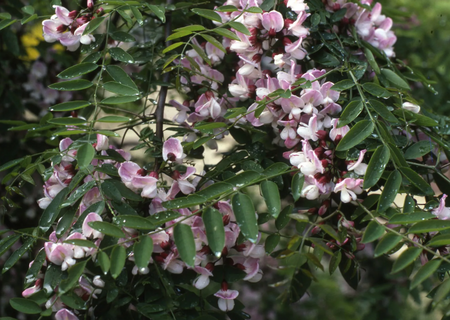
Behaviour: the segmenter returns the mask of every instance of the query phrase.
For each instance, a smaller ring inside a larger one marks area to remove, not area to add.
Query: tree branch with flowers
[[[55,4],[55,14],[42,22],[45,41],[61,43],[69,51],[81,50],[79,62],[58,74],[59,80],[49,87],[60,92],[81,92],[82,99],[53,104],[38,125],[23,130],[40,131],[42,137],[60,141],[58,147],[1,165],[0,170],[7,171],[6,190],[17,192],[20,181],[31,182],[30,170],[35,170],[43,177],[43,197],[37,201],[42,211],[38,227],[21,230],[4,230],[0,250],[5,255],[16,242],[23,244],[8,256],[1,272],[7,273],[24,254],[38,248],[26,276],[23,297],[11,299],[11,306],[20,312],[65,319],[97,318],[204,319],[246,319],[245,308],[239,299],[238,282],[259,282],[263,277],[264,256],[269,255],[277,260],[277,268],[285,270],[283,302],[298,302],[326,266],[331,274],[338,269],[347,283],[356,289],[361,275],[358,253],[371,246],[375,257],[398,253],[391,273],[405,272],[412,290],[434,274],[450,270],[448,254],[450,216],[446,201],[450,180],[445,174],[450,148],[444,120],[420,107],[409,87],[413,81],[429,85],[426,79],[395,57],[394,45],[396,41],[391,19],[382,14],[381,4],[370,1],[269,0],[227,1],[219,5],[188,3],[153,4],[136,1],[87,1],[87,6],[73,10]],[[445,300],[450,290],[449,279],[440,275],[441,282],[431,292],[435,305]],[[210,149],[221,159],[211,164],[205,155]],[[121,145],[134,134],[133,147],[126,150]],[[167,110],[176,112],[172,119],[162,118]],[[438,197],[431,185],[440,190]]]

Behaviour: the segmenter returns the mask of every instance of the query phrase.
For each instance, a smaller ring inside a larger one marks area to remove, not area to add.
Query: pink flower
[[[47,258],[51,262],[56,265],[61,265],[61,270],[64,271],[68,269],[68,267],[73,265],[77,262],[73,259],[74,253],[72,249],[73,246],[69,244],[64,244],[49,242],[45,242],[44,246]]]
[[[79,318],[75,316],[75,314],[68,310],[64,308],[60,310],[55,314],[55,320],[79,320]]]
[[[98,151],[105,150],[109,149],[109,138],[106,136],[101,134],[97,134],[97,142],[95,145],[95,149]]]
[[[228,290],[220,290],[216,293],[213,295],[219,298],[218,303],[219,308],[223,311],[226,312],[231,311],[234,307],[234,299],[238,298],[239,292],[236,290],[232,290],[226,289]]]
[[[347,134],[350,129],[348,125],[344,126],[340,128],[337,128],[338,123],[339,119],[336,118],[331,121],[331,123],[333,128],[330,130],[329,135],[329,136],[332,141],[335,141],[338,136],[341,138],[342,138]]]
[[[102,239],[104,235],[100,232],[90,227],[88,223],[91,222],[99,221],[103,221],[101,217],[101,216],[94,212],[90,212],[86,217],[82,225],[82,232],[84,236],[88,238],[92,236],[95,239],[99,238]]]
[[[179,162],[187,156],[183,153],[183,148],[180,141],[178,139],[174,138],[170,138],[164,142],[162,155],[165,162],[166,161]]]
[[[200,290],[201,290],[207,287],[210,282],[210,279],[208,279],[214,275],[206,268],[198,266],[197,265],[194,269],[199,275],[193,282],[194,287],[195,287]]]
[[[274,36],[283,29],[284,25],[284,21],[283,17],[281,13],[273,10],[274,11],[267,12],[262,15],[262,25],[268,32],[269,30],[269,35]]]
[[[368,165],[364,163],[362,163],[364,156],[364,154],[368,151],[365,149],[360,151],[359,157],[357,161],[351,161],[347,166],[347,170],[350,171],[354,171],[356,174],[361,175],[365,175],[366,170]]]
[[[42,288],[43,283],[43,279],[37,279],[34,286],[30,287],[31,288],[26,289],[22,292],[22,296],[25,298],[27,298],[37,292],[41,290]]]
[[[346,178],[340,182],[335,186],[334,191],[336,193],[340,191],[341,191],[341,201],[345,203],[348,203],[357,199],[357,194],[361,194],[362,193],[362,189],[361,187],[363,183],[363,179]]]
[[[297,129],[297,131],[298,135],[305,139],[310,140],[316,141],[319,139],[317,134],[318,128],[317,118],[316,114],[312,114],[314,115],[309,119],[308,126],[304,123],[300,123],[300,125]]]
[[[414,104],[409,102],[405,102],[402,104],[402,108],[406,110],[410,111],[414,113],[419,113],[420,111],[420,106]]]
[[[447,198],[447,194],[443,194],[440,200],[439,207],[435,209],[432,210],[432,214],[436,215],[438,219],[443,220],[450,220],[450,208],[445,206],[445,199]]]

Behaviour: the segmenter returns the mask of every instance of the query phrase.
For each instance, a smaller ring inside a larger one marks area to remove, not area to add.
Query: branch
[[[168,88],[167,86],[162,86],[160,92],[158,99],[157,106],[155,113],[156,121],[156,135],[159,139],[163,140],[163,126],[164,110],[165,104]],[[171,33],[172,18],[169,14],[166,19],[165,32],[166,39]],[[169,78],[170,74],[169,73],[165,73],[163,77],[163,82],[167,83],[171,79]],[[167,5],[172,4],[173,0],[167,0]],[[167,41],[166,44],[168,47],[171,43],[171,41]],[[155,164],[155,168],[158,166]]]

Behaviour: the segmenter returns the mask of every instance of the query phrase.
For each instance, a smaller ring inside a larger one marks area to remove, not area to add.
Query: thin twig
[[[156,137],[163,141],[163,130],[164,110],[168,87],[164,85],[161,88],[158,99],[157,107],[155,112],[156,122]],[[166,16],[165,35],[166,38],[170,36],[171,32],[172,23],[172,19],[171,15]],[[163,75],[163,82],[168,83],[170,79],[170,73],[168,72]],[[174,0],[167,0],[167,5],[171,5]],[[159,168],[158,167],[158,162],[159,161],[155,160],[155,169]],[[167,41],[165,45],[170,46],[171,41]]]

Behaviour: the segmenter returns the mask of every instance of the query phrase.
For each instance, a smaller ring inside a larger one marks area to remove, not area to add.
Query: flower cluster
[[[263,246],[249,242],[237,242],[240,231],[229,201],[220,201],[215,204],[216,210],[221,213],[225,232],[225,245],[222,251],[214,252],[210,249],[202,216],[196,213],[197,209],[177,209],[178,215],[175,219],[167,222],[156,230],[147,234],[153,241],[153,253],[150,263],[158,263],[162,269],[174,274],[180,274],[187,268],[198,274],[192,283],[198,289],[203,289],[208,286],[216,268],[232,268],[242,273],[242,279],[252,282],[260,281],[262,274],[258,261],[264,254]],[[201,176],[191,180],[196,171],[195,167],[186,167],[184,174],[174,169],[170,177],[156,172],[149,172],[130,160],[130,154],[109,145],[108,137],[98,134],[97,142],[92,145],[101,156],[107,156],[106,149],[113,149],[123,157],[125,161],[121,163],[111,160],[92,160],[93,168],[100,168],[107,163],[116,167],[119,176],[124,185],[144,198],[151,199],[148,212],[153,215],[166,211],[161,203],[173,199],[180,194],[188,195],[195,192]],[[76,218],[73,223],[74,227],[59,235],[53,230],[44,246],[46,261],[41,269],[47,268],[51,265],[60,267],[63,272],[74,265],[78,260],[88,258],[96,259],[97,249],[69,243],[75,240],[91,240],[98,249],[105,234],[91,227],[90,222],[109,220],[107,212],[90,212],[89,207],[104,199],[98,187],[94,187],[84,194],[76,211]],[[69,137],[60,142],[61,163],[52,165],[54,171],[44,185],[45,197],[39,200],[39,206],[45,209],[62,190],[66,189],[78,171],[76,162],[77,156],[77,147]],[[189,266],[181,260],[173,237],[173,224],[182,223],[190,226],[193,232],[197,251],[194,266]],[[74,292],[83,299],[97,299],[105,282],[100,274],[91,279],[89,274],[84,273],[79,280],[79,286]],[[186,155],[179,140],[170,137],[163,145],[162,158],[173,165],[178,165]],[[238,291],[229,289],[226,279],[221,279],[221,289],[214,295],[219,298],[218,303],[220,310],[229,311],[234,308],[234,300],[238,295]],[[61,318],[77,319],[76,315],[55,295],[46,302],[46,307],[53,310],[57,319]],[[119,239],[118,244],[126,248],[130,247],[138,237],[138,230],[123,227],[124,238]],[[35,285],[25,290],[22,296],[27,297],[42,290],[45,272],[40,270]],[[95,170],[84,179],[85,183],[95,181],[100,184],[112,177]],[[150,267],[139,269],[136,265],[132,271],[133,275],[150,273]],[[134,262],[134,255],[130,254],[129,260]],[[214,182],[207,182],[202,187],[206,187]],[[71,194],[76,194],[80,190],[74,189]]]
[[[326,9],[332,12],[343,9],[347,9],[342,24],[354,24],[354,25],[359,36],[364,40],[368,42],[375,47],[385,52],[385,53],[389,58],[395,56],[393,46],[397,39],[393,31],[391,30],[393,23],[392,19],[381,14],[382,6],[380,3],[376,3],[372,8],[367,8],[372,4],[372,0],[361,0],[360,3],[365,6],[363,7],[355,3],[344,0],[326,0]]]
[[[83,34],[90,21],[94,18],[92,13],[80,14],[77,10],[71,11],[61,6],[54,5],[55,13],[51,18],[43,21],[42,23],[43,27],[44,39],[48,42],[52,42],[59,41],[62,45],[66,46],[68,51],[76,51],[81,44],[89,44],[96,40],[91,34]],[[88,8],[92,10],[93,8],[93,2],[88,0]]]

